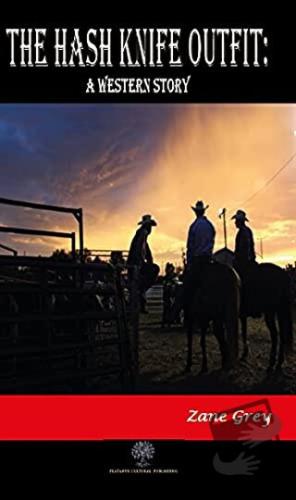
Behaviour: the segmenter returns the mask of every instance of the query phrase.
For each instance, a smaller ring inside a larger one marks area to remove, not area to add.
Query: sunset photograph
[[[296,239],[295,205],[296,183],[296,109],[294,105],[235,104],[3,104],[0,108],[0,294],[0,340],[4,346],[1,352],[0,388],[4,391],[92,392],[195,393],[288,393],[296,391],[293,346],[293,325],[295,313]]]
[[[285,266],[296,261],[296,225],[294,213],[296,157],[289,161],[296,150],[296,109],[294,105],[217,105],[213,104],[195,105],[117,105],[113,104],[87,105],[0,105],[1,197],[55,205],[82,207],[84,211],[85,248],[128,250],[137,221],[146,213],[152,214],[159,225],[150,237],[155,259],[163,270],[167,261],[182,265],[182,251],[186,249],[187,232],[192,219],[191,205],[200,199],[210,206],[207,213],[216,230],[215,251],[224,248],[223,223],[218,215],[221,209],[226,208],[227,246],[233,250],[236,229],[231,218],[238,208],[246,211],[254,234],[256,251],[259,259]],[[2,206],[0,224],[61,231],[75,231],[75,221],[70,217]],[[15,248],[20,254],[35,255],[49,255],[57,248],[63,248],[66,242],[53,238],[2,234],[0,242]],[[273,176],[288,162],[287,166],[273,180]]]

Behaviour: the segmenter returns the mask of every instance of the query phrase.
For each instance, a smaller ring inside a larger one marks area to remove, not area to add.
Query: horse
[[[243,353],[241,359],[244,360],[248,357],[249,351],[249,346],[247,336],[247,318],[264,315],[265,322],[269,330],[271,339],[271,346],[268,371],[271,371],[276,364],[276,370],[280,369],[285,358],[285,354],[292,350],[293,344],[293,329],[291,307],[291,299],[290,280],[287,272],[280,267],[271,263],[253,264],[245,273],[245,279],[242,274],[242,296],[240,316],[241,320],[243,347]],[[278,342],[279,344],[278,357],[277,354]]]
[[[201,281],[200,286],[196,291],[189,304],[185,304],[185,325],[187,336],[187,355],[186,372],[190,372],[192,364],[192,354],[193,332],[196,325],[200,326],[201,336],[200,342],[202,353],[202,360],[201,373],[207,372],[208,368],[206,345],[206,335],[210,322],[213,321],[213,332],[219,344],[222,360],[222,368],[227,369],[231,368],[235,362],[238,356],[238,339],[239,323],[240,301],[240,278],[233,268],[225,264],[214,262],[207,265]]]

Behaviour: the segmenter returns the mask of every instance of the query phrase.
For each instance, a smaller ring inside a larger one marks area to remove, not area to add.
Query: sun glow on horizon
[[[158,223],[149,239],[155,260],[163,267],[166,261],[171,261],[178,265],[182,263],[182,251],[186,249],[188,229],[195,216],[191,208],[199,198],[209,205],[207,215],[217,229],[215,250],[224,247],[223,220],[217,215],[222,206],[226,208],[228,247],[233,250],[236,231],[231,215],[238,209],[245,209],[254,233],[257,252],[260,253],[260,239],[263,241],[264,260],[284,265],[295,261],[296,222],[294,201],[296,193],[296,160],[267,187],[248,203],[244,203],[252,194],[261,189],[265,183],[296,150],[295,130],[296,105],[194,105],[173,106],[169,122],[158,131],[159,140],[151,157],[142,156],[146,167],[135,180],[133,168],[141,168],[139,161],[142,145],[135,143],[128,151],[118,152],[115,137],[110,150],[117,150],[114,164],[119,163],[116,174],[108,171],[109,165],[113,165],[112,155],[103,161],[103,166],[92,183],[87,162],[81,166],[79,174],[71,186],[63,185],[61,189],[68,193],[64,203],[84,208],[85,246],[94,249],[128,249],[138,223],[144,213],[151,213]],[[65,247],[65,242],[40,238],[36,247],[36,239],[26,238],[29,247],[48,255],[56,246]],[[21,247],[26,239],[19,236],[10,239]],[[64,223],[58,221],[57,225],[61,231],[66,229]],[[127,185],[129,190],[126,196]]]

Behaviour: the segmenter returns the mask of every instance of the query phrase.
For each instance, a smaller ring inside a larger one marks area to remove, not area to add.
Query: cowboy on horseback
[[[189,229],[187,244],[187,267],[184,282],[184,301],[185,305],[189,305],[193,294],[197,288],[200,288],[204,272],[208,265],[211,261],[212,257],[216,231],[212,223],[205,217],[205,211],[209,207],[204,205],[203,201],[197,201],[196,205],[192,208],[195,213],[196,217],[195,221],[192,223]]]
[[[242,210],[237,210],[236,214],[231,218],[235,220],[235,224],[238,229],[235,242],[235,254],[234,267],[238,270],[240,274],[244,274],[256,260],[254,241],[252,230],[246,224],[246,222],[249,222],[246,213]]]
[[[243,210],[237,210],[236,214],[232,217],[235,221],[238,232],[236,236],[235,247],[235,255],[234,266],[240,275],[242,282],[240,315],[242,327],[243,350],[242,359],[244,359],[248,356],[249,350],[247,336],[247,317],[253,317],[257,318],[263,315],[271,336],[271,349],[268,370],[272,370],[275,364],[277,369],[280,369],[285,357],[285,354],[293,350],[293,325],[291,309],[290,282],[286,272],[280,267],[270,263],[257,263],[256,258],[253,235],[251,230],[246,224],[248,221],[246,214]]]
[[[214,335],[217,339],[221,353],[222,367],[227,369],[233,366],[237,358],[238,350],[238,333],[239,299],[240,288],[237,273],[230,267],[224,264],[212,261],[212,257],[216,232],[214,226],[205,215],[205,211],[209,207],[199,200],[193,208],[196,218],[189,228],[187,247],[187,266],[184,277],[184,316],[187,335],[187,358],[186,371],[190,371],[192,363],[193,328],[198,327],[200,331],[200,343],[202,355],[201,373],[206,372],[208,368],[206,346],[206,335],[210,322],[212,322]]]
[[[241,307],[245,313],[249,313],[254,317],[260,317],[261,313],[257,305],[258,299],[254,290],[255,288],[257,266],[254,239],[252,231],[245,223],[249,221],[246,214],[243,210],[238,210],[232,217],[238,230],[235,241],[235,246],[234,267],[241,277],[242,283]]]

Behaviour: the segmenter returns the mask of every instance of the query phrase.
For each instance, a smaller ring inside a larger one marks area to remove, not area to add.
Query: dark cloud
[[[166,128],[173,111],[173,107],[118,105],[2,105],[0,109],[0,196],[41,202],[84,207],[88,215],[88,222],[90,226],[97,222],[93,210],[103,206],[108,210],[118,210],[127,203],[138,182],[143,178],[159,146],[161,139],[161,129]],[[67,218],[41,212],[8,208],[1,205],[0,224],[27,227],[57,228],[73,226],[73,222]],[[9,240],[9,236],[3,236],[0,241]]]
[[[151,237],[156,257],[163,261],[174,256],[180,260],[192,214],[190,207],[197,199],[203,199],[210,204],[209,214],[217,228],[216,247],[223,245],[223,229],[217,214],[219,207],[227,207],[229,216],[239,207],[247,210],[257,240],[264,239],[264,251],[273,261],[286,262],[294,255],[295,240],[294,205],[296,191],[294,162],[271,184],[249,203],[244,202],[263,185],[295,151],[295,108],[291,105],[276,106],[248,105],[59,105],[0,105],[0,196],[56,204],[83,207],[85,219],[85,242],[95,248],[104,247],[127,248],[138,220],[143,213],[152,213],[160,223]],[[57,230],[75,230],[77,226],[73,217],[29,210],[21,210],[0,206],[0,224]],[[43,238],[9,237],[5,234],[0,240],[34,253],[47,253],[55,246],[65,244]],[[229,242],[233,245],[235,230],[233,223],[228,222]]]

